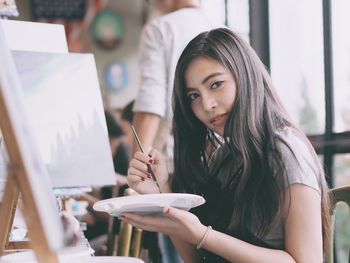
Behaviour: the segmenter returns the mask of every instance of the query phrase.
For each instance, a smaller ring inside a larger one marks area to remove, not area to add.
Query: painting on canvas
[[[92,54],[66,54],[20,51],[12,51],[13,56],[25,97],[25,105],[29,123],[39,146],[40,152],[54,187],[75,187],[101,185],[110,185],[115,183],[112,156],[109,144],[108,137],[99,85],[94,58]]]

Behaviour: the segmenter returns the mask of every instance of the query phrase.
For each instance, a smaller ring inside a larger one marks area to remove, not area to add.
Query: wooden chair
[[[143,257],[141,254],[142,230],[134,227],[131,225],[120,221],[119,234],[114,233],[112,227],[108,230],[108,244],[107,255],[113,255],[139,258]],[[124,192],[124,196],[136,195],[139,194],[130,188],[126,188]],[[112,225],[116,223],[112,216],[111,221]],[[115,243],[119,244],[116,247]]]
[[[334,229],[335,213],[336,205],[340,202],[345,202],[348,206],[350,210],[350,186],[346,186],[346,187],[335,188],[329,190],[330,205],[331,223],[331,229],[329,245],[328,250],[326,253],[326,262],[329,263],[333,263],[334,261]],[[348,262],[350,263],[350,251],[349,254],[349,258]]]
[[[120,226],[118,239],[117,252],[116,254],[119,256],[128,256],[135,257],[139,258],[140,256],[141,249],[142,235],[142,230],[137,228],[135,228],[131,225],[123,222],[121,222]],[[136,192],[130,188],[127,188],[124,192],[124,196],[138,195],[137,194],[137,192]]]

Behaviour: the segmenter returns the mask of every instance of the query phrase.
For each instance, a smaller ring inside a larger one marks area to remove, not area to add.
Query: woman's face
[[[230,71],[217,61],[211,58],[199,57],[191,62],[185,72],[185,79],[188,99],[190,100],[192,109],[195,115],[206,127],[222,136],[224,132],[224,128],[229,114],[235,102],[237,92],[236,87],[236,81]]]

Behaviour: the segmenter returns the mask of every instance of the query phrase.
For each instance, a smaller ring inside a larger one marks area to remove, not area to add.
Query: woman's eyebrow
[[[202,84],[204,84],[211,78],[219,75],[223,75],[225,73],[221,72],[216,72],[214,73],[213,73],[209,75],[202,80]]]
[[[186,93],[197,90],[194,88],[188,87],[187,86],[185,90],[186,92]]]
[[[226,74],[222,72],[215,72],[207,76],[203,79],[201,83],[204,84],[210,79],[213,77],[221,75],[222,75]],[[195,89],[197,88],[187,87],[186,88],[186,93],[193,91],[197,90]]]

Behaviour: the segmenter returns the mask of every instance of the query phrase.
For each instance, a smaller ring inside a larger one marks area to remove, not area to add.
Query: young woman
[[[174,135],[175,139],[174,160],[175,169],[173,177],[169,177],[162,157],[156,150],[151,150],[148,155],[137,152],[131,162],[128,172],[128,184],[140,193],[156,193],[157,189],[147,171],[147,163],[151,164],[163,191],[192,193],[202,195],[206,200],[205,205],[187,212],[173,208],[165,208],[163,215],[151,216],[141,216],[133,214],[124,214],[121,219],[149,231],[157,231],[170,235],[185,262],[285,263],[289,262],[308,263],[323,263],[323,244],[326,244],[329,225],[327,187],[321,166],[316,155],[307,139],[291,122],[275,93],[269,75],[251,47],[228,29],[216,29],[199,35],[187,45],[178,62],[175,78],[174,103]]]

